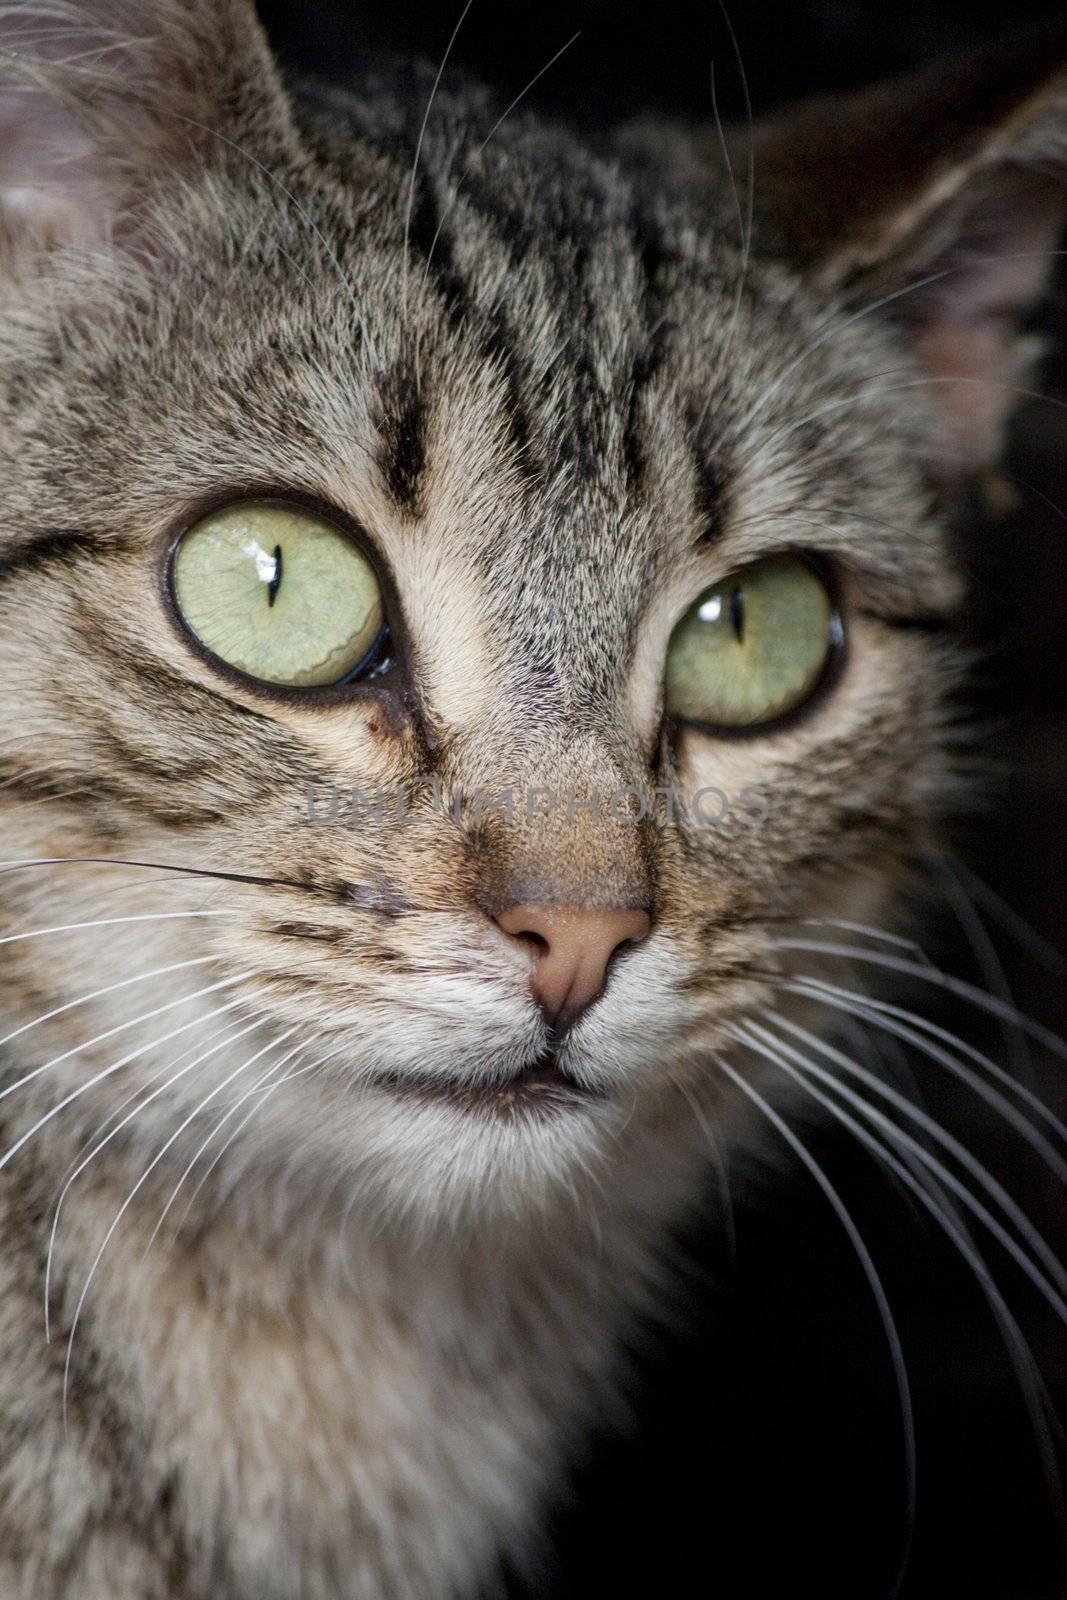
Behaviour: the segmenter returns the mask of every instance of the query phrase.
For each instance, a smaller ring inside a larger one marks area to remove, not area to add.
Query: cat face
[[[66,125],[46,82],[31,93],[52,141],[79,139],[78,156],[27,183],[16,141],[2,173],[8,240],[0,331],[0,619],[3,809],[11,859],[83,858],[2,878],[3,933],[82,925],[6,945],[13,1022],[68,1007],[20,1040],[20,1062],[40,1067],[38,1114],[66,1094],[90,1123],[139,1093],[123,1135],[155,1152],[184,1125],[235,1135],[223,1162],[283,1166],[309,1187],[357,1177],[369,1195],[426,1212],[494,1195],[507,1206],[612,1167],[622,1142],[641,1136],[669,1155],[715,1088],[712,1061],[734,1018],[779,982],[783,922],[853,913],[877,921],[935,825],[951,781],[942,725],[957,664],[944,627],[960,598],[944,521],[958,421],[930,383],[929,322],[912,338],[772,248],[782,221],[740,238],[728,180],[669,144],[655,163],[639,136],[599,157],[517,115],[483,142],[494,118],[477,93],[439,93],[419,142],[429,83],[418,83],[405,110],[373,88],[297,106],[281,91],[250,19],[237,7],[210,43],[195,10],[151,47],[180,54],[183,72],[128,54],[104,73],[111,123]],[[702,693],[738,694],[736,662],[701,678],[701,652],[747,644],[781,673],[781,641],[806,593],[815,622],[800,642],[799,690],[757,684],[743,714],[699,712]],[[680,625],[741,595],[749,613],[697,639],[682,681]],[[135,172],[117,150],[134,129],[145,156]],[[367,592],[356,626],[346,595]]]

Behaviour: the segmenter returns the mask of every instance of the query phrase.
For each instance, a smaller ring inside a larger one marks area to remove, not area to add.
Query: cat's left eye
[[[664,702],[667,715],[714,730],[754,730],[773,723],[798,710],[811,696],[824,677],[841,636],[841,623],[829,588],[820,571],[804,557],[782,553],[748,565],[702,594],[676,626],[667,653]]]
[[[186,625],[204,648],[226,665],[265,683],[291,688],[316,688],[349,680],[376,660],[384,629],[382,590],[370,561],[342,531],[314,511],[287,503],[245,500],[226,505],[187,529],[171,557],[174,600]]]

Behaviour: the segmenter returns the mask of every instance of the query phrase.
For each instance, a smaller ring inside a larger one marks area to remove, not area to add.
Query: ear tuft
[[[23,0],[17,4],[0,3],[0,243],[7,249],[126,244],[136,235],[135,207],[140,192],[159,174],[191,160],[216,131],[240,138],[243,120],[288,131],[284,97],[259,24],[244,0]]]

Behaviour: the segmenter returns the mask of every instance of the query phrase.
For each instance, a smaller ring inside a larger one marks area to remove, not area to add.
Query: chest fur
[[[459,1255],[447,1263],[398,1264],[376,1250],[300,1277],[261,1257],[247,1276],[235,1264],[250,1255],[220,1241],[219,1249],[188,1256],[126,1248],[125,1269],[102,1282],[75,1343],[71,1383],[72,1415],[94,1405],[81,1397],[79,1373],[90,1370],[101,1383],[123,1441],[117,1496],[140,1501],[147,1527],[163,1515],[167,1526],[162,1542],[180,1554],[182,1599],[331,1600],[436,1597],[471,1590],[502,1542],[512,1546],[529,1538],[546,1480],[558,1480],[570,1429],[602,1401],[614,1360],[623,1302],[605,1284],[575,1283],[565,1260],[509,1267],[505,1285],[481,1262]]]

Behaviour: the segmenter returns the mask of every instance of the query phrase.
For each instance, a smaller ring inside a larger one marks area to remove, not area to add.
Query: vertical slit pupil
[[[730,597],[730,613],[731,623],[738,643],[742,644],[744,640],[745,602],[743,589],[733,588]]]
[[[282,581],[282,546],[277,543],[273,552],[274,570],[268,585],[268,605],[273,606]]]

